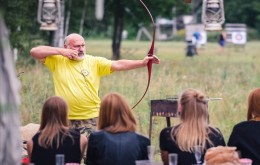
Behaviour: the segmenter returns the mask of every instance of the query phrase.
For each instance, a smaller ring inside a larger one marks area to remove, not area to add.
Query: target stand
[[[165,99],[155,100],[151,100],[150,105],[151,109],[150,114],[150,118],[149,135],[149,139],[151,139],[152,130],[153,122],[153,117],[165,117],[166,119],[167,128],[171,126],[170,118],[173,117],[177,117],[178,115],[177,106],[178,108],[178,99],[176,98],[172,98],[174,99]]]

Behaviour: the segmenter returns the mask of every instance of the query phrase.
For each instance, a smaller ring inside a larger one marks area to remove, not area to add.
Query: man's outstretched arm
[[[153,63],[158,64],[160,63],[160,60],[154,55],[152,56],[147,56],[142,60],[121,60],[113,61],[112,63],[111,70],[114,71],[121,71],[134,69],[138,68],[145,67],[149,61],[150,60],[152,60]]]

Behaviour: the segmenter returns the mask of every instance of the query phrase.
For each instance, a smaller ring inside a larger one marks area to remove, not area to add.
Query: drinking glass
[[[56,165],[64,165],[64,155],[62,154],[57,154],[56,157]]]
[[[194,153],[196,161],[197,164],[201,164],[202,149],[202,146],[198,145],[195,145],[197,146],[194,146]]]
[[[163,165],[163,163],[161,162],[156,162],[148,160],[136,160],[135,163],[135,165]]]
[[[169,165],[177,165],[178,163],[178,154],[174,153],[172,153],[168,155],[169,159],[168,157],[169,161]]]
[[[242,158],[238,161],[240,161],[240,165],[252,165],[252,160],[248,158]]]
[[[150,165],[150,161],[148,160],[136,160],[135,163],[135,165]]]
[[[147,152],[149,160],[152,161],[153,160],[153,156],[155,151],[155,146],[149,145],[151,146],[147,146]]]

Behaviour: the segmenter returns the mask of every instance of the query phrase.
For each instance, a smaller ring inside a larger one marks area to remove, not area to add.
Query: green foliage
[[[258,33],[258,35],[260,35],[260,13],[256,18],[256,29]],[[259,38],[260,38],[260,37],[259,37]]]
[[[19,52],[19,59],[29,58],[28,57],[28,53],[32,45],[32,41],[34,36],[34,34],[38,34],[38,38],[45,38],[39,30],[38,31],[39,27],[36,21],[37,7],[37,1],[33,0],[19,1],[21,0],[13,0],[9,1],[5,1],[1,3],[1,8],[7,27],[9,31],[10,38],[10,42],[13,48],[18,48]]]
[[[50,33],[46,31],[40,31],[37,21],[38,0],[28,0],[24,1],[18,0],[0,0],[1,5],[0,10],[3,15],[9,30],[11,46],[19,49],[19,60],[23,60],[27,58],[31,47],[39,44],[48,44]],[[105,0],[105,11],[103,20],[99,21],[95,19],[95,1],[85,0],[78,0],[74,1],[72,0],[70,23],[69,24],[69,33],[75,32],[79,32],[79,28],[82,10],[86,1],[86,13],[85,15],[83,36],[86,38],[102,38],[111,39],[113,32],[114,15],[116,11],[116,6],[119,1],[117,0]],[[248,34],[249,40],[259,39],[260,31],[260,0],[251,0],[247,2],[243,0],[230,1],[226,0],[224,2],[226,23],[246,23],[249,29]],[[139,0],[129,1],[126,0],[120,1],[125,9],[124,18],[125,23],[124,26],[127,31],[128,29],[128,36],[130,40],[135,39],[140,23],[143,23],[145,27],[150,27],[151,23],[148,15]],[[178,16],[191,14],[192,9],[192,5],[184,3],[183,0],[167,0],[163,1],[159,0],[142,0],[146,4],[155,20],[158,16],[170,19]],[[65,4],[65,15],[67,14],[68,8],[68,0],[64,0]],[[183,35],[177,35],[174,40],[184,40]],[[209,35],[209,41],[214,41],[215,37],[213,33]],[[173,13],[173,8],[175,8],[177,12]],[[30,64],[32,61],[28,61]]]
[[[257,40],[259,40],[260,38],[260,30],[256,29],[251,28],[247,28],[247,33],[248,41]],[[258,28],[260,29],[260,27]]]
[[[248,27],[252,28],[256,28],[260,25],[257,25],[259,21],[260,11],[260,1],[258,0],[245,1],[243,0],[237,0],[235,1],[224,1],[225,3],[225,12],[226,22],[231,23],[243,23],[247,24]]]

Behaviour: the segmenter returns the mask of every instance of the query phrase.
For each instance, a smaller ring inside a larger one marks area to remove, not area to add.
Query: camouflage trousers
[[[70,128],[77,129],[79,129],[81,134],[83,134],[87,136],[85,137],[89,137],[90,134],[96,131],[97,125],[97,118],[90,118],[92,119],[80,120],[70,120]]]
[[[70,120],[69,127],[75,129],[79,129],[81,134],[85,135],[88,139],[90,135],[90,134],[96,131],[97,122],[97,118],[90,118],[92,119],[80,120]],[[81,163],[84,163],[86,159],[87,153],[87,146],[86,148],[83,155],[83,160],[82,158]]]

